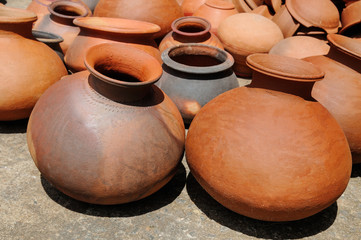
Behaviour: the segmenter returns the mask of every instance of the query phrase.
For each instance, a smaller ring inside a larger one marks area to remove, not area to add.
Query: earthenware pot
[[[207,1],[205,0],[184,0],[182,3],[181,7],[184,13],[184,16],[192,16],[195,11],[202,5]]]
[[[96,204],[119,204],[141,199],[157,191],[173,177],[183,154],[185,133],[182,118],[173,102],[154,84],[162,75],[162,67],[156,59],[143,51],[123,44],[106,43],[92,47],[87,53],[85,61],[88,71],[83,71],[62,79],[46,91],[34,108],[29,121],[27,133],[28,146],[32,157],[43,177],[64,193],[78,200]]]
[[[194,12],[193,16],[195,16],[203,18],[209,21],[211,25],[211,30],[209,31],[216,35],[217,35],[217,31],[218,27],[222,21],[228,17],[238,13],[238,12],[235,8],[234,4],[230,2],[222,0],[208,0]]]
[[[265,3],[268,7],[269,5],[269,7],[273,13],[275,13],[279,11],[281,7],[282,3],[282,0],[265,0]]]
[[[251,12],[253,9],[247,4],[245,0],[232,0],[232,2],[235,6],[235,7],[239,13],[247,12]]]
[[[62,61],[64,61],[64,55],[61,49],[60,44],[60,43],[64,41],[64,39],[60,36],[52,33],[34,30],[32,30],[32,34],[36,39],[36,40],[41,42],[45,44],[55,51]]]
[[[142,0],[134,0],[130,1],[126,0],[100,0],[94,11],[94,16],[103,17],[113,17],[131,19],[150,22],[158,25],[161,27],[161,31],[155,35],[156,39],[162,37],[171,31],[171,25],[174,20],[183,16],[183,12],[176,0],[160,0],[156,1]]]
[[[84,17],[92,15],[90,9],[83,4],[78,2],[59,0],[50,4],[48,7],[50,14],[46,14],[40,21],[35,24],[33,29],[36,30],[53,33],[61,36],[64,40],[60,45],[64,54],[65,54],[68,48],[80,31],[80,28],[73,24],[73,20],[80,17]]]
[[[210,31],[210,27],[211,29],[210,23],[206,20],[202,18],[191,16],[183,17],[176,20],[172,23],[172,31],[165,36],[159,45],[159,49],[162,53],[166,49],[170,47],[175,46],[186,43],[199,43],[203,44],[217,47],[223,49],[223,46],[219,39],[212,33]]]
[[[268,221],[292,221],[308,217],[321,211],[334,203],[346,188],[351,174],[352,161],[350,152],[346,138],[340,126],[327,110],[320,103],[313,101],[307,101],[300,97],[294,95],[268,89],[241,87],[229,91],[220,95],[204,106],[193,120],[188,132],[186,142],[186,158],[192,174],[204,189],[216,200],[224,206],[240,214],[256,219]]]
[[[345,8],[343,10],[341,14],[342,29],[340,29],[339,33],[344,35],[351,36],[356,35],[354,34],[359,34],[361,19],[361,1],[357,1],[352,3]]]
[[[288,10],[285,5],[282,5],[280,9],[276,13],[273,17],[272,20],[274,22],[278,25],[281,30],[285,39],[286,38],[293,36],[299,28],[300,27],[300,23],[294,19]]]
[[[162,53],[163,67],[163,74],[157,85],[174,101],[181,113],[185,123],[190,123],[199,110],[203,106],[209,101],[218,95],[224,92],[239,86],[237,79],[232,70],[232,66],[234,62],[230,54],[218,48],[201,44],[185,44],[167,49]]]
[[[0,69],[1,73],[0,78],[1,85],[0,90],[0,121],[18,120],[29,117],[30,113],[36,102],[44,91],[63,76],[67,74],[66,68],[60,59],[54,51],[44,44],[35,40],[32,34],[32,24],[37,18],[35,14],[29,11],[12,8],[0,4]]]
[[[277,43],[283,39],[283,35],[279,27],[269,19],[260,15],[252,13],[240,13],[229,17],[221,23],[218,29],[218,36],[226,50],[234,57],[235,61],[233,68],[236,74],[243,77],[250,77],[252,73],[251,69],[246,64],[246,57],[253,53],[266,53]]]
[[[155,24],[141,21],[126,19],[98,17],[87,17],[83,18],[78,18],[74,20],[74,24],[81,29],[79,34],[76,37],[70,46],[65,56],[65,61],[68,67],[74,72],[85,70],[86,68],[84,64],[84,58],[87,51],[91,47],[101,43],[114,42],[121,42],[124,44],[130,45],[145,51],[156,58],[161,63],[161,58],[160,53],[154,39],[154,35],[160,31],[160,27]]]
[[[251,13],[253,13],[261,15],[269,19],[272,19],[273,17],[273,16],[269,10],[269,9],[266,5],[262,5],[260,6],[259,6],[251,11]]]

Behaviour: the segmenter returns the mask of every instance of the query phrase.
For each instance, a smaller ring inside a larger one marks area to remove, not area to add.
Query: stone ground
[[[100,206],[88,204],[71,199],[55,189],[42,177],[33,162],[28,151],[26,141],[26,133],[27,120],[11,122],[0,122],[0,239],[108,239],[301,239],[341,239],[356,240],[361,239],[361,164],[354,166],[351,179],[345,192],[331,207],[312,217],[295,222],[275,223],[259,221],[244,217],[228,210],[211,198],[200,186],[189,172],[185,160],[173,180],[158,192],[147,198],[137,202],[122,205],[110,206]],[[31,0],[0,0],[9,6],[25,8]]]

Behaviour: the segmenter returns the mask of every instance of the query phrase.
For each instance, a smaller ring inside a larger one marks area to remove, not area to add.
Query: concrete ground
[[[0,239],[139,239],[300,239],[361,239],[361,165],[355,165],[352,173],[352,177],[345,192],[332,206],[318,214],[300,221],[281,223],[273,223],[254,220],[237,214],[226,209],[210,197],[200,186],[189,172],[185,160],[173,180],[158,192],[147,198],[137,202],[114,206],[100,206],[88,204],[71,199],[55,189],[42,177],[33,162],[28,151],[26,140],[26,133],[27,120],[11,122],[0,122]],[[21,8],[25,8],[31,0],[7,0],[7,5]]]

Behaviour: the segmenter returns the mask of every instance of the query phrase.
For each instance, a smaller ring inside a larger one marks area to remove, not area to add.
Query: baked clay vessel
[[[75,72],[85,70],[84,59],[85,55],[89,48],[102,43],[119,42],[135,47],[147,52],[154,57],[161,63],[161,55],[154,40],[154,35],[160,31],[160,26],[146,22],[127,19],[98,17],[86,17],[84,18],[78,18],[74,20],[74,25],[80,27],[80,32],[76,37],[70,46],[65,56],[65,62],[72,72]]]
[[[54,51],[44,44],[35,40],[32,34],[32,24],[37,18],[35,14],[29,11],[6,7],[0,4],[0,69],[1,73],[0,80],[1,84],[0,91],[0,121],[18,120],[29,117],[30,113],[36,102],[45,90],[67,73],[66,69],[61,60]]]
[[[40,21],[35,24],[33,29],[35,30],[53,33],[61,36],[64,40],[60,45],[64,54],[65,54],[70,45],[74,40],[80,31],[80,28],[73,24],[73,20],[80,17],[84,17],[92,15],[90,9],[83,4],[78,2],[60,0],[54,2],[47,7],[50,13],[44,16],[41,21]]]
[[[207,1],[205,0],[184,0],[181,5],[182,11],[183,9],[184,16],[192,16],[195,11],[202,5]]]
[[[45,44],[50,47],[53,51],[55,51],[62,61],[64,61],[64,55],[60,46],[60,43],[64,41],[64,39],[60,36],[52,33],[34,30],[32,30],[32,34],[35,39]]]
[[[233,0],[232,2],[235,6],[235,7],[239,13],[250,12],[253,10],[245,1],[246,0]]]
[[[155,1],[143,0],[100,0],[94,11],[94,16],[103,17],[110,17],[123,18],[144,21],[153,23],[158,25],[161,27],[161,31],[155,35],[156,39],[162,37],[171,31],[171,25],[174,20],[183,16],[183,12],[176,0],[159,0]]]
[[[316,82],[312,90],[312,96],[327,109],[336,119],[342,128],[347,138],[351,151],[361,154],[361,129],[360,125],[361,119],[361,74],[336,61],[324,56],[315,56],[304,59],[310,62],[322,69],[325,73],[325,77],[322,81]],[[354,157],[354,163],[361,163],[356,161]]]
[[[293,36],[282,40],[272,47],[268,54],[281,55],[300,59],[305,58],[310,56],[323,55],[327,55],[331,47],[326,42],[313,37],[307,36]]]
[[[269,10],[269,9],[266,5],[262,5],[252,10],[251,13],[253,13],[261,15],[269,19],[272,19],[273,17],[273,16]]]
[[[165,49],[182,44],[189,43],[199,43],[203,44],[217,47],[223,49],[223,46],[219,39],[212,33],[210,31],[210,27],[211,29],[210,23],[206,20],[202,18],[191,16],[183,17],[176,20],[172,23],[172,31],[165,36],[159,45],[159,49],[162,53]]]
[[[282,3],[282,0],[265,0],[265,4],[271,9],[271,11],[275,13],[279,11],[281,7]]]
[[[199,110],[208,102],[215,97],[224,92],[240,86],[235,75],[232,70],[232,66],[234,61],[231,55],[224,51],[218,48],[201,44],[185,44],[167,49],[162,53],[163,67],[163,74],[160,80],[157,84],[175,103],[180,111],[185,123],[190,123]]]
[[[286,0],[286,6],[289,11],[294,18],[303,25],[307,27],[317,27],[322,29],[328,33],[337,33],[340,26],[341,26],[339,14],[337,7],[329,0],[316,0],[318,1],[310,0]]]
[[[234,4],[230,2],[222,0],[207,0],[203,5],[198,8],[196,12],[194,12],[193,16],[195,16],[203,18],[209,21],[211,25],[211,30],[210,30],[213,34],[217,35],[217,31],[218,27],[222,21],[228,17],[238,13],[238,12],[235,8]]]
[[[282,5],[281,7],[276,13],[273,17],[272,20],[274,22],[278,25],[281,30],[285,39],[286,38],[293,36],[299,28],[300,27],[300,23],[293,18],[291,14],[288,10],[285,5]]]
[[[360,30],[361,16],[361,1],[356,1],[344,8],[341,14],[342,29],[338,32],[341,34],[351,36],[355,34],[359,34],[359,31],[358,33],[354,32]]]
[[[235,63],[233,68],[236,74],[243,77],[250,77],[252,73],[251,69],[246,64],[246,57],[253,53],[268,53],[271,48],[277,43],[283,39],[283,35],[279,27],[269,19],[260,15],[252,13],[240,13],[229,17],[221,23],[218,29],[218,36],[226,50],[231,53],[231,54],[235,60]]]
[[[173,102],[157,87],[152,84],[159,79],[162,73],[162,67],[156,59],[143,51],[126,45],[105,43],[95,46],[88,51],[85,61],[88,71],[83,71],[62,79],[46,91],[35,106],[28,123],[27,138],[30,153],[42,176],[64,193],[78,200],[96,204],[119,204],[137,200],[149,196],[167,183],[175,173],[183,154],[185,133],[182,118]]]

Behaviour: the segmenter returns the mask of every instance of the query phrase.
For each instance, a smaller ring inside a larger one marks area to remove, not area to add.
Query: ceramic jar
[[[65,54],[68,48],[80,31],[80,28],[73,24],[73,20],[80,17],[85,17],[91,15],[91,11],[83,4],[78,2],[59,0],[52,3],[47,7],[50,13],[44,16],[41,21],[40,21],[35,24],[33,29],[35,30],[53,33],[61,36],[64,40],[60,45],[64,54]]]
[[[103,17],[113,17],[131,19],[149,22],[159,25],[161,27],[161,31],[154,36],[157,38],[161,38],[166,34],[171,31],[171,25],[174,20],[183,16],[183,12],[176,0],[160,0],[156,1],[142,0],[134,0],[130,1],[126,0],[100,0],[94,11],[94,16]]]
[[[182,44],[189,43],[199,43],[203,44],[217,47],[223,49],[223,46],[219,39],[212,33],[210,31],[210,27],[211,29],[210,23],[206,20],[202,18],[189,16],[190,17],[183,17],[176,20],[172,23],[172,31],[165,36],[159,45],[159,49],[162,53],[165,49]]]
[[[146,22],[127,19],[98,17],[86,17],[84,18],[78,18],[74,20],[74,25],[80,27],[80,32],[76,37],[70,46],[65,56],[65,62],[72,72],[75,72],[85,70],[84,59],[87,50],[93,46],[101,43],[114,42],[121,42],[128,45],[133,46],[145,51],[156,58],[161,63],[161,57],[157,45],[154,40],[154,35],[160,31],[160,26]]]
[[[41,42],[45,44],[50,47],[53,51],[55,51],[60,58],[64,61],[64,55],[60,46],[60,43],[64,41],[64,39],[60,36],[52,33],[34,30],[32,30],[32,34],[36,39],[36,40]]]
[[[32,157],[43,177],[64,193],[78,200],[96,204],[119,204],[137,200],[148,196],[161,188],[174,176],[183,154],[185,133],[181,116],[173,102],[154,84],[162,75],[162,67],[156,59],[143,51],[130,46],[114,43],[106,43],[92,47],[87,53],[85,61],[88,71],[83,71],[64,78],[45,92],[36,105],[30,117],[27,132],[28,147]]]
[[[211,30],[210,30],[213,34],[217,35],[217,31],[218,27],[222,21],[228,17],[238,13],[238,12],[233,4],[233,3],[227,1],[221,0],[208,0],[194,12],[193,16],[200,17],[205,19],[209,21],[211,25]]]
[[[203,107],[194,119],[188,131],[186,142],[186,158],[192,174],[205,190],[216,200],[229,209],[243,215],[260,220],[271,221],[292,221],[308,217],[321,211],[336,201],[346,188],[351,174],[351,155],[345,135],[335,119],[331,115],[319,102],[307,101],[295,95],[267,89],[241,87],[229,91],[218,96]],[[269,61],[258,56],[252,62],[256,65],[263,65],[263,59],[268,65]],[[269,73],[278,75],[278,69],[268,66]],[[312,71],[318,72],[315,67]],[[291,69],[288,75],[292,75]]]
[[[181,5],[181,7],[184,13],[184,16],[192,16],[195,11],[207,1],[205,0],[184,0]]]
[[[250,77],[252,72],[250,68],[246,64],[246,57],[253,53],[268,53],[271,48],[277,43],[283,39],[283,35],[279,27],[269,19],[260,15],[252,13],[240,13],[229,17],[221,23],[218,29],[218,36],[226,50],[231,53],[235,60],[235,63],[233,69],[237,75],[244,77]]]
[[[234,61],[230,54],[218,48],[201,44],[185,44],[167,49],[162,53],[163,67],[163,74],[160,80],[157,84],[175,103],[180,111],[185,123],[190,123],[199,110],[209,101],[218,95],[224,92],[239,86],[237,79],[231,68]]]
[[[29,117],[30,113],[36,102],[44,91],[63,76],[67,74],[66,68],[56,53],[44,44],[35,40],[32,35],[32,24],[37,18],[35,14],[29,11],[6,7],[0,4],[0,69],[1,73],[0,78],[1,85],[0,90],[0,121],[18,120]]]

